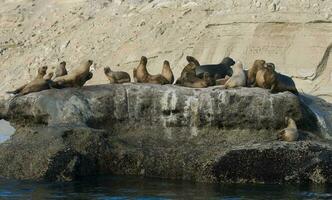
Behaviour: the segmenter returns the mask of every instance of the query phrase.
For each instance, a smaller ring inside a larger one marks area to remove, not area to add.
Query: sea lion
[[[139,64],[136,69],[136,70],[132,71],[134,72],[134,77],[136,77],[138,83],[144,83],[159,84],[163,85],[166,84],[170,84],[170,83],[165,77],[160,74],[154,75],[149,74],[146,67],[147,63],[147,58],[144,56],[142,56]]]
[[[51,80],[54,75],[54,72],[51,72],[46,75],[44,77],[45,80]]]
[[[203,75],[203,78],[201,79],[197,77],[192,77],[189,72],[185,72],[184,71],[183,76],[179,85],[186,87],[195,88],[205,88],[209,86],[210,77],[208,73],[206,71]]]
[[[267,89],[271,89],[271,93],[277,93],[282,92],[289,91],[296,95],[298,95],[298,91],[296,88],[294,81],[289,77],[280,73],[275,72],[275,65],[272,63],[265,63],[264,67],[257,72],[254,86],[256,86]]]
[[[243,69],[243,65],[242,62],[238,61],[232,66],[233,75],[232,73],[232,75],[227,81],[225,84],[225,89],[229,88],[242,87],[246,85],[246,77],[245,73]]]
[[[248,84],[246,85],[251,86],[255,85],[256,77],[257,72],[262,69],[264,69],[264,66],[266,62],[265,60],[255,60],[252,66],[252,67],[249,68],[248,73],[248,78],[247,76]]]
[[[228,80],[230,78],[227,74],[225,77],[226,78],[216,79],[215,83],[216,81],[216,85],[225,85],[225,84]]]
[[[265,63],[263,67],[259,69],[256,73],[256,77],[254,81],[254,86],[255,86],[266,89],[272,89],[272,86],[275,86],[277,81],[277,76],[275,70],[274,64],[270,63]]]
[[[32,82],[39,79],[43,79],[46,74],[48,68],[47,66],[43,66],[38,68],[36,77],[30,82]],[[25,84],[13,91],[7,91],[6,93],[10,94],[14,94],[14,95],[19,93],[30,83],[26,84]]]
[[[196,76],[200,78],[202,78],[202,76],[204,72],[208,72],[211,78],[215,78],[216,75],[220,76],[217,78],[220,79],[221,79],[225,77],[226,76],[230,76],[232,75],[232,71],[231,66],[235,64],[234,60],[233,59],[229,57],[225,57],[222,61],[221,63],[217,64],[201,65],[196,68]]]
[[[113,71],[109,68],[111,67],[106,67],[105,69],[104,67],[104,72],[106,76],[109,80],[111,84],[116,84],[127,83],[131,81],[130,76],[127,72],[119,71]]]
[[[90,71],[90,66],[91,66],[93,62],[92,60],[87,60],[89,61],[84,61],[80,66],[76,68],[66,75],[55,78],[53,81],[52,87],[58,88],[75,87],[82,87],[85,83],[87,81],[92,78],[93,74]]]
[[[191,56],[187,56],[186,59],[188,62],[188,63],[184,68],[181,73],[180,77],[176,80],[175,84],[178,85],[182,85],[182,83],[185,79],[187,81],[190,80],[192,82],[197,79],[199,79],[200,78],[196,77],[196,67],[198,67],[200,65],[198,61],[193,57]]]
[[[67,70],[66,69],[66,62],[64,61],[62,61],[56,69],[54,74],[56,75],[52,78],[54,79],[58,77],[60,77],[68,74]]]
[[[292,118],[288,117],[285,118],[285,119],[287,126],[288,127],[284,129],[279,132],[278,132],[277,136],[279,140],[290,142],[298,140],[299,136],[299,135],[296,123],[295,122]]]
[[[161,74],[163,76],[167,79],[170,84],[173,84],[174,80],[174,76],[171,68],[170,65],[169,61],[165,60],[163,64],[163,66]]]

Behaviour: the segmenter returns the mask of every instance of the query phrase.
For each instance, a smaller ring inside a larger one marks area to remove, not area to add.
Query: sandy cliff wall
[[[132,68],[137,65],[141,54],[149,57],[149,70],[154,73],[160,72],[163,60],[168,58],[177,76],[185,63],[185,55],[192,55],[198,58],[201,63],[219,63],[224,56],[229,56],[243,61],[247,67],[251,65],[254,59],[261,58],[275,63],[279,71],[289,75],[305,77],[309,76],[309,80],[295,79],[300,91],[304,91],[310,94],[319,95],[331,101],[332,63],[330,56],[332,40],[332,1],[328,0],[248,0],[172,1],[163,0],[155,1],[131,1],[53,0],[31,0],[2,0],[0,8],[0,69],[1,77],[0,91],[5,91],[21,84],[33,77],[38,66],[46,64],[53,68],[59,61],[66,60],[70,69],[84,58],[90,58],[95,61],[97,70],[94,77],[88,84],[107,83],[102,71],[103,67],[110,66],[115,70],[125,70],[131,72]]]

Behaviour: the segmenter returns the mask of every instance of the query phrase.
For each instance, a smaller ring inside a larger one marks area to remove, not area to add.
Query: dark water
[[[176,181],[169,181],[158,179],[152,179],[133,177],[91,177],[75,182],[63,183],[32,182],[28,181],[0,180],[0,199],[73,199],[82,200],[86,199],[109,200],[135,199],[144,200],[184,199],[225,199],[229,200],[246,199],[325,199],[332,199],[332,188],[324,185],[316,186],[282,185],[229,185],[207,184],[197,184],[188,182]]]

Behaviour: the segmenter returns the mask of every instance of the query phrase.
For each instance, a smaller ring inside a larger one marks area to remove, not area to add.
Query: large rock
[[[301,106],[300,102],[296,96],[288,92],[271,95],[267,90],[256,88],[245,88],[226,90],[216,87],[204,89],[192,89],[175,86],[164,86],[141,84],[125,84],[123,85],[104,85],[84,87],[80,89],[49,90],[11,99],[0,101],[0,117],[9,120],[17,129],[11,139],[0,145],[0,176],[24,179],[71,180],[84,176],[102,174],[115,174],[136,175],[209,182],[273,182],[296,181],[331,182],[331,174],[328,168],[330,164],[331,146],[315,140],[311,142],[312,134],[305,133],[300,142],[288,143],[276,141],[276,131],[284,127],[284,116],[292,116],[304,130],[310,117]]]

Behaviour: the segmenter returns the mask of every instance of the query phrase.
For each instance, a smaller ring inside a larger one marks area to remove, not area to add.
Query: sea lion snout
[[[147,63],[147,57],[143,56],[142,55],[140,62],[142,64],[146,65]]]
[[[111,70],[110,67],[105,67],[104,69],[104,73],[108,73],[112,71]]]

